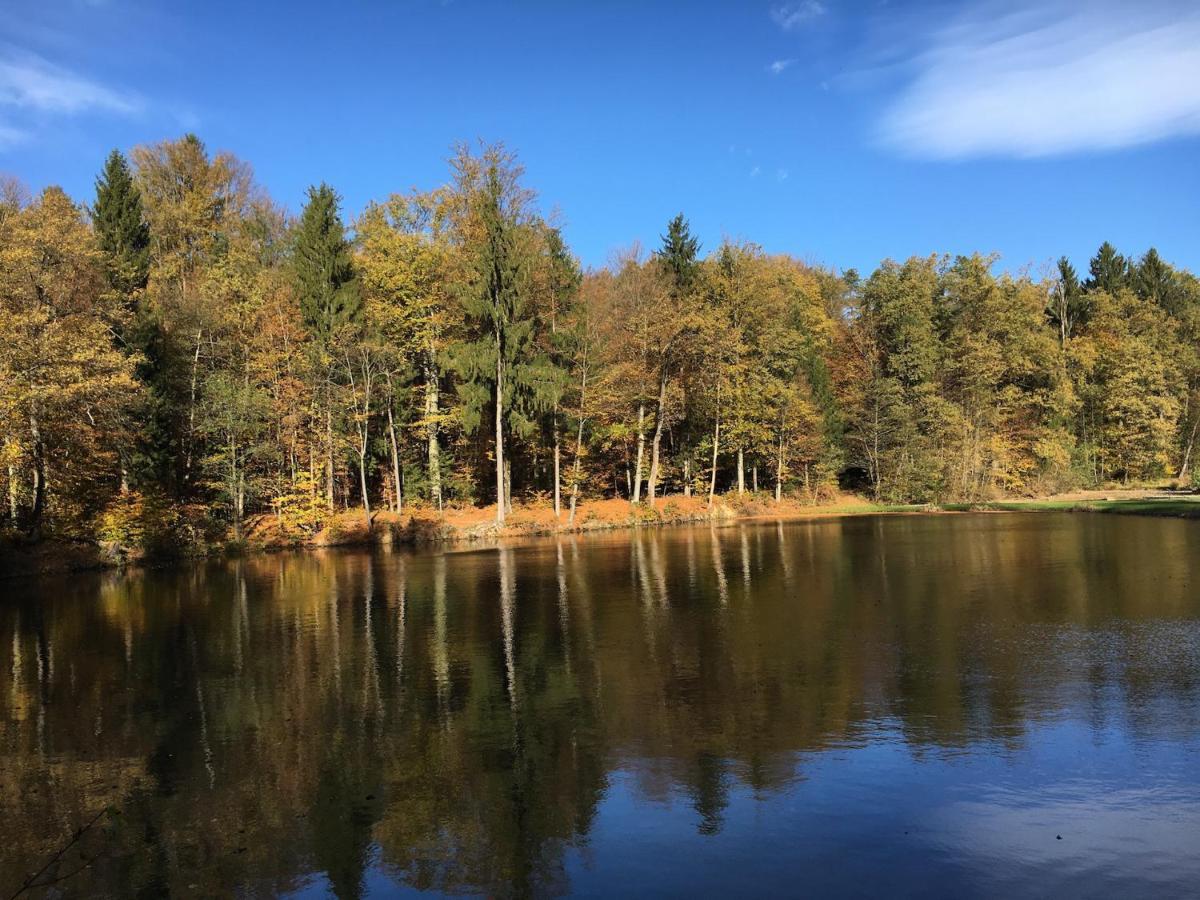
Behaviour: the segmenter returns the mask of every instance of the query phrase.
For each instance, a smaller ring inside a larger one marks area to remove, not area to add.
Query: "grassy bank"
[[[181,546],[168,553],[149,553],[118,545],[48,539],[34,545],[12,540],[0,543],[0,577],[150,564],[167,564],[180,559],[311,548],[387,545],[428,545],[494,541],[541,535],[585,533],[620,529],[708,523],[728,524],[740,521],[789,521],[885,514],[934,514],[976,512],[1079,512],[1200,519],[1200,496],[1141,491],[1094,492],[1037,499],[1004,500],[964,504],[923,505],[874,503],[854,495],[843,495],[817,505],[787,498],[778,503],[764,494],[722,497],[710,508],[704,498],[672,496],[660,499],[654,508],[645,504],[634,508],[625,500],[597,500],[580,504],[573,524],[565,509],[558,517],[547,504],[516,505],[502,529],[495,524],[495,507],[451,507],[440,512],[419,506],[398,514],[388,511],[373,513],[369,529],[362,509],[346,510],[330,518],[320,530],[310,534],[284,531],[272,516],[258,516],[247,521],[243,540]]]

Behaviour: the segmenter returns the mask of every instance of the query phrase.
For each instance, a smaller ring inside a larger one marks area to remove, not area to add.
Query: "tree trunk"
[[[369,499],[366,472],[366,441],[365,437],[359,453],[360,486],[364,510],[365,522],[369,533],[372,529],[371,513]]]
[[[403,512],[402,482],[397,441],[392,406],[392,398],[389,397],[387,413],[393,478],[395,495],[394,506],[394,511],[398,516]]]
[[[506,501],[504,448],[503,443],[503,385],[502,353],[500,336],[497,331],[496,338],[497,359],[496,376],[495,419],[495,438],[496,494],[497,508],[496,521],[499,526],[505,525]]]
[[[190,486],[194,441],[196,402],[198,387],[198,364],[202,342],[203,330],[196,330],[196,342],[191,371],[187,442],[185,458],[184,484]]]
[[[46,472],[42,440],[39,422],[35,410],[31,410],[29,420],[32,443],[31,447],[33,462],[33,488],[34,492],[33,501],[27,532],[29,537],[36,537],[39,531],[45,505],[46,493]]]
[[[505,491],[504,494],[504,501],[506,513],[511,514],[512,510],[512,465],[510,457],[505,459],[504,482]]]
[[[440,452],[438,415],[439,407],[439,380],[434,360],[432,348],[427,348],[425,364],[425,407],[428,471],[430,490],[430,498],[440,513],[443,505],[440,464]]]
[[[230,500],[232,509],[235,540],[240,541],[242,536],[240,512],[237,457],[236,443],[232,431],[229,431],[230,485]]]
[[[10,519],[15,528],[17,523],[19,512],[17,485],[17,477],[15,467],[10,463],[7,468],[8,480],[8,500]]]
[[[782,480],[784,463],[783,446],[783,440],[781,435],[778,445],[775,485],[775,499],[777,503],[781,501],[782,493]]]
[[[573,525],[575,517],[580,477],[582,443],[585,419],[584,418],[585,400],[587,381],[586,355],[585,355],[580,388],[580,410],[574,459],[568,525]]]
[[[757,494],[758,491],[758,468],[756,462],[752,467],[752,491]]]
[[[690,473],[690,457],[685,457],[683,465],[683,492],[685,497],[690,497],[692,493],[692,487]]]
[[[335,489],[334,456],[331,402],[327,396],[326,402],[326,497],[329,508],[333,510],[335,506]]]
[[[664,372],[660,377],[660,382],[655,429],[652,445],[652,452],[648,491],[649,502],[652,508],[655,503],[660,465],[660,455],[661,441],[665,418],[665,408],[667,385],[667,377]]]
[[[553,462],[553,506],[556,519],[560,516],[561,510],[561,444],[557,420],[557,406],[554,413],[553,427],[554,431]]]
[[[1198,429],[1200,429],[1200,413],[1195,418],[1190,434],[1177,478],[1182,479],[1188,474],[1190,466],[1191,458],[1197,436]]]
[[[637,431],[638,435],[634,478],[631,495],[631,502],[635,504],[640,503],[642,475],[642,465],[645,441],[644,426],[644,402],[640,402],[638,410],[638,424]]]
[[[708,507],[712,507],[714,500],[717,475],[717,467],[719,447],[720,425],[719,408],[714,428],[712,458],[710,481],[708,496]]]
[[[739,495],[743,495],[745,491],[744,449],[739,447],[737,453],[737,490]]]

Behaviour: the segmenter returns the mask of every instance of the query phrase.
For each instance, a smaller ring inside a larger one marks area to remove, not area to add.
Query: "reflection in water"
[[[812,893],[880,890],[904,893],[1184,893],[1200,879],[1200,591],[1200,527],[1186,521],[1047,515],[890,518],[638,532],[469,552],[282,555],[169,571],[2,583],[0,642],[11,658],[0,670],[0,891],[7,897],[81,825],[111,807],[55,870],[68,889],[90,894],[381,893],[407,888],[501,893],[794,891],[799,879]]]

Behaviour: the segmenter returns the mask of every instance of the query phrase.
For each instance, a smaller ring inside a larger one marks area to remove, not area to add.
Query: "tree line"
[[[491,503],[502,525],[516,497],[545,502],[570,523],[582,498],[615,497],[652,507],[667,493],[713,499],[724,492],[819,496],[841,485],[892,502],[965,501],[1167,476],[1190,478],[1200,413],[1200,286],[1194,276],[1163,261],[1154,249],[1130,259],[1105,242],[1081,279],[1065,257],[1048,273],[994,274],[994,256],[931,256],[884,262],[865,279],[728,239],[705,254],[682,214],[671,220],[653,251],[632,245],[601,268],[584,271],[524,180],[522,165],[503,145],[455,148],[445,185],[372,202],[348,229],[333,187],[313,186],[298,217],[291,217],[256,183],[249,165],[188,136],[109,155],[87,206],[52,186],[33,199],[15,180],[0,182],[0,474],[5,488],[1,527],[35,537],[46,530],[135,541],[216,529],[240,539],[248,516],[270,513],[286,530],[311,533],[344,508],[361,508],[367,528],[380,509]]]

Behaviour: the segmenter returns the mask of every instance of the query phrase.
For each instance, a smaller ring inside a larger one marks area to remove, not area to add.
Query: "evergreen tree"
[[[699,249],[699,241],[691,234],[689,224],[681,212],[669,222],[666,234],[662,235],[662,246],[656,255],[669,272],[673,291],[677,296],[687,291],[691,286],[696,274],[698,266],[697,258]]]
[[[1088,290],[1102,290],[1113,295],[1128,284],[1129,262],[1106,240],[1091,261],[1089,268],[1091,276],[1085,285]]]
[[[487,406],[492,406],[498,525],[505,521],[511,486],[505,444],[509,431],[527,434],[532,430],[531,414],[551,407],[558,394],[554,366],[537,347],[536,316],[529,289],[535,228],[526,193],[518,186],[522,169],[502,147],[490,147],[478,159],[462,150],[454,162],[465,211],[460,227],[467,275],[459,296],[474,336],[455,348],[455,362],[463,382],[464,417],[469,430],[479,429]]]
[[[1175,276],[1171,267],[1163,261],[1155,248],[1150,248],[1137,265],[1132,267],[1130,279],[1134,290],[1141,299],[1155,303],[1173,315],[1178,313],[1178,292]]]
[[[108,277],[112,288],[125,298],[146,286],[150,265],[150,232],[144,213],[141,196],[124,156],[117,150],[113,150],[107,159],[103,171],[96,180],[96,200],[92,215],[97,242],[107,258]]]
[[[1057,262],[1058,282],[1052,288],[1046,308],[1047,317],[1059,334],[1060,346],[1065,347],[1067,340],[1072,337],[1076,329],[1086,322],[1088,308],[1088,300],[1082,289],[1076,273],[1068,259],[1064,256]]]
[[[355,274],[351,250],[339,212],[339,197],[331,187],[324,183],[308,190],[308,200],[297,226],[294,249],[293,274],[303,320],[308,329],[322,344],[326,344],[341,326],[357,323],[361,318],[362,300]]]

